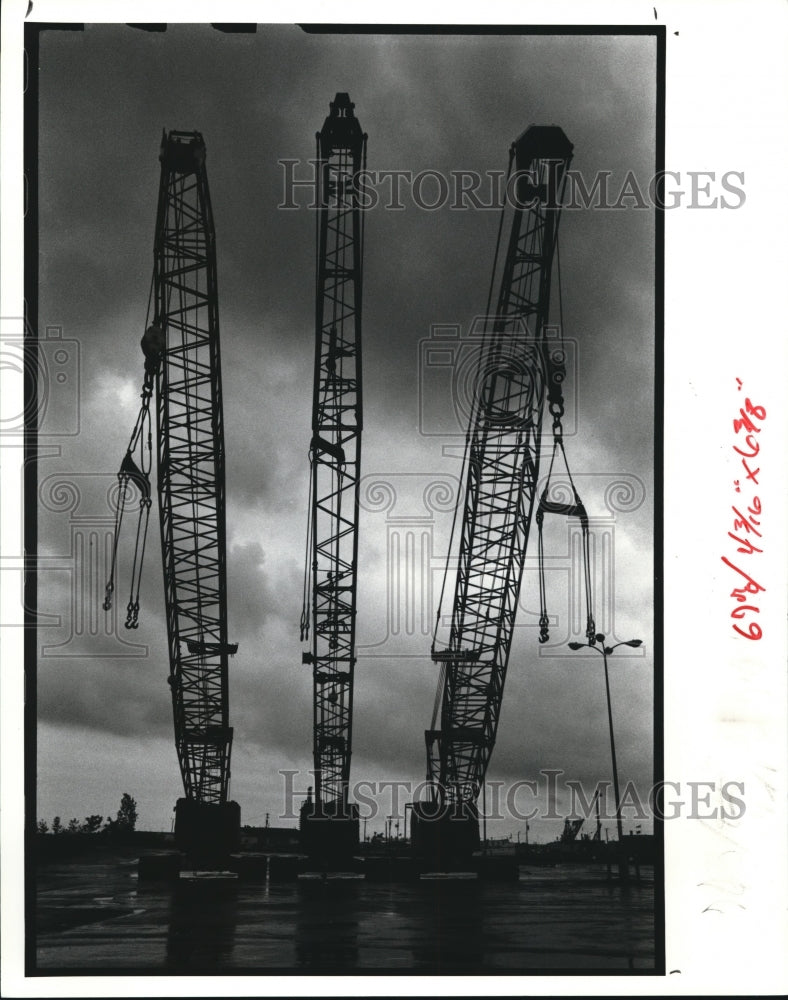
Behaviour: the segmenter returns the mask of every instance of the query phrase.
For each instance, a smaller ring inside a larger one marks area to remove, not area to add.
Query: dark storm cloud
[[[137,737],[143,732],[147,738],[170,738],[172,729],[172,708],[166,683],[167,669],[161,662],[157,667],[148,662],[125,664],[119,667],[116,661],[97,658],[88,652],[90,647],[86,644],[84,657],[75,671],[71,664],[45,665],[39,669],[38,713],[40,721],[117,735]]]
[[[334,93],[347,89],[368,137],[370,169],[505,170],[509,144],[531,122],[560,123],[575,146],[574,164],[589,184],[597,170],[610,170],[618,185],[631,169],[646,189],[654,158],[654,53],[652,40],[628,38],[428,38],[306,34],[292,26],[261,26],[255,36],[225,36],[205,26],[171,25],[160,35],[95,24],[80,34],[45,34],[41,54],[41,317],[81,341],[83,433],[41,468],[116,471],[136,413],[143,364],[139,347],[149,292],[161,127],[203,131],[217,237],[227,463],[229,632],[240,648],[231,665],[231,716],[237,747],[255,748],[248,772],[274,772],[283,760],[311,763],[311,682],[298,639],[307,494],[314,329],[314,213],[282,210],[283,158],[308,159]],[[459,461],[441,456],[443,440],[418,433],[419,345],[435,322],[467,326],[486,304],[498,219],[497,212],[420,210],[409,199],[402,213],[376,208],[367,213],[364,292],[365,474],[425,470],[459,475]],[[650,212],[565,211],[560,228],[565,334],[580,341],[578,435],[566,439],[573,471],[651,475],[653,310]],[[425,640],[422,660],[396,657],[405,647],[392,641],[388,658],[358,657],[353,766],[384,767],[419,776],[437,676]],[[108,661],[47,665],[40,677],[42,718],[114,733],[172,732],[165,670],[157,658],[138,672]],[[589,773],[607,773],[604,745],[596,752],[601,715],[567,722],[562,738],[554,719],[567,685],[598,693],[598,678],[580,670],[552,676],[528,653],[528,686],[510,677],[493,767],[514,777],[551,758],[585,759]],[[362,513],[358,635],[369,642],[386,631],[387,515]],[[640,511],[621,519],[621,573],[630,572],[621,594],[650,604],[650,494]],[[153,526],[144,579],[144,642],[165,650],[158,528]],[[650,758],[650,683],[632,689],[620,738],[647,771]],[[48,513],[41,523],[42,540],[51,552],[68,552],[68,520]],[[69,616],[67,595],[55,586],[41,594],[41,608]],[[436,555],[446,552],[449,516],[435,522]],[[259,794],[251,777],[244,787],[251,797]],[[103,699],[124,711],[107,713]]]
[[[42,720],[63,721],[120,734],[138,733],[171,728],[171,710],[166,678],[168,673],[165,628],[161,590],[161,568],[156,537],[152,539],[147,550],[141,593],[140,625],[134,633],[123,629],[131,567],[124,548],[134,539],[124,538],[121,546],[114,602],[119,617],[118,634],[121,639],[148,650],[146,655],[133,655],[131,648],[123,649],[103,635],[104,611],[97,606],[104,596],[102,577],[100,590],[87,594],[74,589],[80,585],[68,572],[41,573],[47,615],[58,616],[63,626],[43,633],[47,656],[41,660],[39,710]],[[270,619],[288,614],[290,607],[280,603],[277,577],[281,581],[281,568],[268,576],[264,575],[265,554],[260,543],[230,545],[228,582],[231,604],[229,622],[232,635],[241,635],[244,639],[237,663],[249,663],[252,683],[259,677],[260,637]],[[72,631],[73,610],[99,625],[76,636]],[[58,643],[67,644],[66,659],[57,655]],[[55,558],[42,548],[43,565]],[[125,663],[112,657],[127,654]],[[113,709],[122,704],[122,713]]]
[[[311,136],[327,110],[325,97],[317,94],[310,107],[296,80],[284,87],[276,68],[302,65],[301,45],[314,57],[314,79],[320,79],[340,39],[317,39],[283,27],[272,32],[282,47],[278,60],[265,59],[246,41],[233,55],[232,74],[226,65],[228,41],[205,28],[171,28],[172,39],[148,38],[107,27],[113,41],[106,48],[64,57],[50,72],[82,73],[83,89],[76,83],[47,117],[43,137],[51,156],[63,161],[44,203],[58,206],[52,228],[69,235],[48,282],[59,304],[70,297],[57,289],[80,289],[97,316],[132,304],[128,278],[135,274],[141,327],[148,278],[139,261],[150,261],[158,134],[145,136],[151,106],[178,108],[180,121],[167,121],[168,127],[185,127],[198,106],[209,148],[209,166],[216,219],[225,350],[262,351],[258,388],[275,407],[295,400],[292,383],[285,399],[268,377],[267,358],[302,343],[308,358],[312,319],[313,213],[276,211],[283,181],[277,158],[313,156]],[[532,107],[527,93],[512,103],[499,91],[501,78],[517,80],[525,55],[536,80],[557,57],[544,40],[396,39],[385,41],[344,39],[351,52],[362,54],[350,74],[359,77],[374,51],[378,70],[358,95],[357,112],[371,134],[370,147],[376,169],[503,169],[507,145],[525,123],[511,107]],[[417,383],[415,340],[428,336],[431,322],[468,322],[484,308],[497,218],[491,213],[413,210],[401,212],[372,211],[367,221],[365,350],[381,360],[368,371],[367,396],[381,420],[413,398]],[[592,239],[576,238],[576,218],[565,217],[563,225],[567,271],[579,258],[579,244],[598,268],[572,268],[571,273],[589,276],[567,292],[566,311],[582,301],[582,320],[611,312],[611,289],[619,289],[632,243],[626,236],[640,213],[616,211],[594,219]],[[581,133],[565,126],[577,149],[575,164],[587,175],[606,168],[621,177],[627,168],[648,175],[650,164],[638,146],[604,137],[611,127],[628,130],[632,114],[618,78],[592,52],[587,74],[603,65],[602,82]],[[574,108],[588,89],[562,77],[551,82],[548,115]],[[249,95],[244,112],[255,127],[231,126],[221,110],[240,93]],[[67,111],[80,115],[89,130],[80,143],[66,141]],[[587,50],[574,39],[557,44],[562,58]],[[194,92],[195,68],[212,87]],[[483,71],[494,51],[499,74]],[[398,89],[380,87],[387,76],[400,82]],[[90,347],[103,355],[111,338]],[[309,380],[309,365],[302,365],[297,377]],[[233,395],[246,397],[250,387],[243,383]],[[270,91],[282,95],[280,103],[264,99]],[[604,117],[612,101],[616,116]],[[115,101],[115,118],[106,110]],[[604,47],[619,52],[609,39]]]

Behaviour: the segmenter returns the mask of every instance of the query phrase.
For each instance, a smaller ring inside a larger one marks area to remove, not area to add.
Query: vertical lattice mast
[[[209,805],[228,802],[232,732],[228,718],[228,656],[238,649],[227,641],[224,457],[215,238],[205,164],[205,146],[200,133],[172,131],[162,137],[161,178],[155,240],[154,321],[165,341],[158,377],[158,486],[170,667],[169,681],[173,702],[176,745],[187,801]]]
[[[556,374],[545,350],[545,327],[548,317],[551,269],[559,219],[561,188],[573,149],[560,127],[532,125],[514,144],[517,171],[515,208],[496,310],[486,335],[479,371],[478,393],[468,432],[468,450],[457,573],[447,650],[433,651],[433,658],[441,663],[440,728],[427,730],[428,775],[442,786],[448,803],[476,803],[495,741],[538,477],[542,414],[547,381]]]
[[[313,666],[315,803],[316,813],[342,811],[347,804],[351,752],[358,537],[358,500],[362,421],[361,342],[362,259],[363,229],[358,187],[353,182],[365,159],[366,141],[347,93],[338,93],[318,137],[318,245],[316,307],[316,340],[311,450],[311,575],[312,651],[303,658]]]

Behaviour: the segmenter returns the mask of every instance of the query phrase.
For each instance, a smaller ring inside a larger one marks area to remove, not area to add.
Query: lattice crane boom
[[[161,178],[155,240],[154,323],[164,334],[165,346],[157,378],[158,490],[172,695],[177,749],[187,799],[206,804],[224,804],[228,800],[233,729],[229,726],[228,657],[238,648],[228,642],[225,531],[225,473],[215,233],[205,165],[205,146],[200,133],[171,132],[162,140]]]
[[[560,194],[573,147],[557,126],[532,126],[513,144],[516,167],[515,207],[495,313],[488,328],[479,367],[478,393],[469,426],[457,573],[447,649],[433,651],[433,658],[442,665],[439,693],[440,726],[426,731],[428,774],[448,803],[476,803],[495,742],[539,474],[542,416],[550,386],[563,376],[546,349],[545,330],[549,312],[552,264],[560,213]]]
[[[228,641],[225,528],[225,470],[215,234],[205,163],[205,144],[200,132],[164,132],[160,152],[161,169],[154,246],[154,269],[151,295],[153,314],[141,343],[146,358],[141,410],[119,474],[120,501],[105,609],[111,606],[118,537],[128,485],[135,482],[141,495],[138,531],[126,627],[137,628],[139,583],[151,495],[149,473],[152,457],[145,455],[145,428],[152,451],[149,408],[155,399],[159,517],[169,658],[169,683],[173,705],[175,741],[185,796],[176,803],[176,843],[187,850],[221,852],[237,845],[241,811],[229,799],[232,728],[229,724],[228,659],[238,648]],[[132,455],[139,445],[141,457],[137,463]]]
[[[346,93],[337,93],[317,140],[318,229],[314,387],[310,457],[311,471],[306,590],[301,639],[308,639],[310,614],[312,622],[311,651],[302,655],[313,671],[313,748],[315,783],[314,809],[319,816],[346,813],[351,754],[357,579],[359,472],[362,426],[361,330],[363,219],[356,177],[365,162],[367,138],[354,114],[354,105]]]

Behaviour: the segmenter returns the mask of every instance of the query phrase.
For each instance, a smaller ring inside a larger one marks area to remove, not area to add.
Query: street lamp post
[[[628,878],[628,866],[624,856],[624,847],[618,775],[614,736],[607,658],[618,647],[624,645],[636,648],[642,645],[642,640],[636,639],[620,642],[611,647],[605,645],[605,636],[600,633],[594,636],[595,642],[600,642],[601,648],[591,643],[569,642],[569,648],[576,651],[582,648],[588,648],[600,653],[603,657],[611,751],[616,812],[616,819],[619,847],[619,870],[621,878]]]

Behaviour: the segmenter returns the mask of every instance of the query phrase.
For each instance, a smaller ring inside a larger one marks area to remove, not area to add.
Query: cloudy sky
[[[39,636],[38,816],[114,814],[124,790],[137,798],[141,829],[168,829],[181,788],[173,740],[156,511],[144,571],[139,630],[130,634],[100,611],[109,513],[106,500],[136,417],[152,256],[162,128],[202,131],[216,226],[227,461],[229,635],[240,647],[231,664],[231,723],[235,729],[232,791],[246,824],[276,823],[286,803],[281,770],[297,771],[296,792],[311,784],[311,679],[299,641],[308,476],[314,330],[314,216],[302,191],[296,210],[283,210],[284,159],[297,159],[296,177],[309,177],[315,139],[337,91],[348,91],[368,140],[371,170],[504,171],[509,144],[531,123],[560,125],[574,145],[573,166],[589,184],[598,171],[609,171],[614,193],[631,170],[646,191],[655,158],[656,41],[649,37],[455,37],[309,34],[294,26],[261,26],[251,35],[223,34],[206,25],[173,25],[158,35],[119,25],[87,25],[84,31],[42,35],[40,64],[40,326],[60,328],[71,377],[51,387],[43,419],[40,504],[41,614],[52,616]],[[430,633],[449,537],[452,505],[431,484],[457,484],[462,438],[451,368],[428,364],[435,327],[467,333],[486,304],[499,212],[419,208],[405,190],[402,211],[379,205],[367,213],[363,316],[364,414],[353,780],[420,781],[425,771],[423,730],[429,726],[438,670],[429,660]],[[646,795],[653,771],[653,639],[654,215],[628,199],[621,210],[563,212],[560,246],[564,331],[573,361],[567,384],[567,448],[571,469],[592,521],[597,545],[597,620],[619,640],[642,637],[646,651],[610,661],[619,773]],[[553,642],[540,649],[535,544],[530,547],[497,742],[488,778],[509,784],[553,768],[589,787],[611,775],[601,657],[562,652],[586,624],[575,627],[568,525],[562,519],[546,532]],[[531,835],[550,840],[561,831],[560,819],[532,821]],[[131,570],[127,534],[119,559],[119,604]],[[407,591],[409,538],[424,568]],[[512,817],[495,825],[496,836],[525,831]]]

